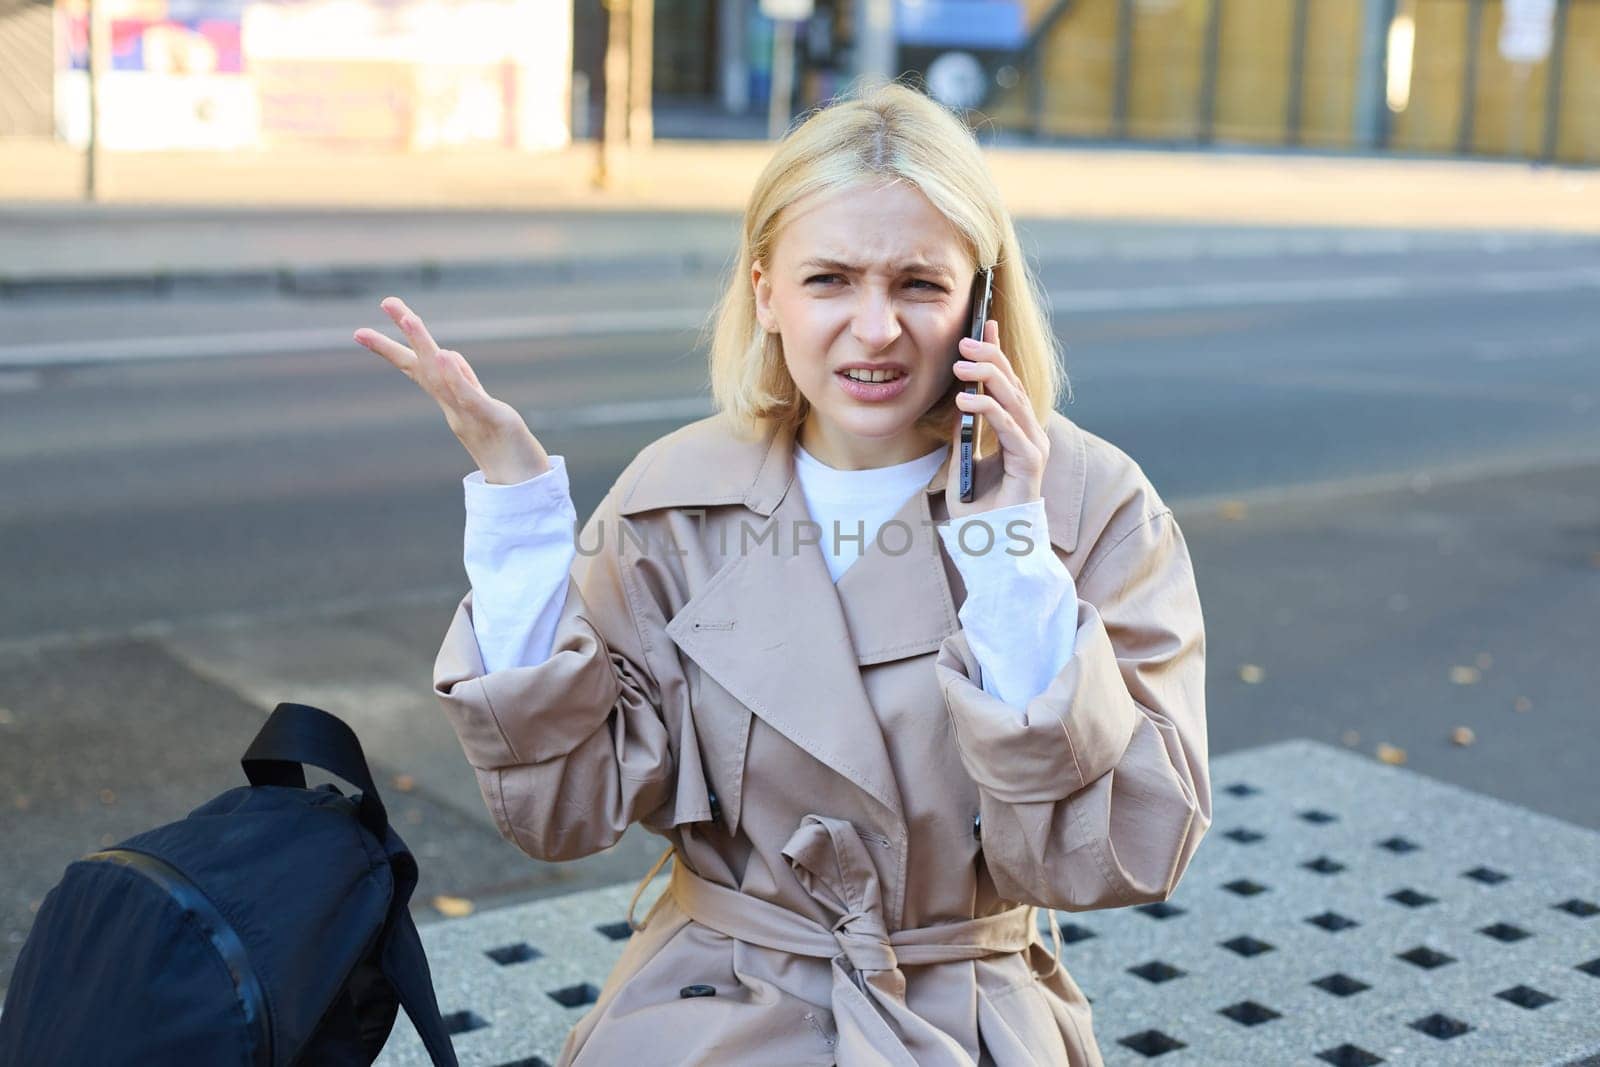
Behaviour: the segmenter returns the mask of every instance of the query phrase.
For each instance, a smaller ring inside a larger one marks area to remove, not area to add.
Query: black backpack
[[[250,785],[228,790],[180,820],[74,861],[44,900],[18,959],[0,1021],[0,1067],[188,1064],[251,1067],[371,1064],[388,1039],[400,1005],[406,1009],[435,1065],[457,1066],[438,1008],[427,961],[407,904],[418,879],[414,858],[391,827],[356,736],[343,721],[315,707],[281,702],[240,760]],[[308,790],[301,764],[317,766],[360,788],[359,800],[330,784]]]

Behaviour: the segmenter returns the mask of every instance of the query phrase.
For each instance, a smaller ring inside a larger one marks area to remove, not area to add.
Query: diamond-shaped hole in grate
[[[1149,904],[1136,906],[1134,910],[1156,919],[1167,919],[1185,914],[1186,909],[1181,908],[1166,902],[1154,902]]]
[[[1305,921],[1330,932],[1337,932],[1352,927],[1360,925],[1357,921],[1331,911],[1327,911],[1318,915],[1307,918]]]
[[[594,1003],[597,999],[599,990],[591,983],[585,982],[547,992],[548,996],[565,1007],[572,1008]]]
[[[1311,984],[1331,994],[1342,997],[1347,997],[1371,988],[1369,985],[1342,973],[1337,972],[1311,982]]]
[[[1435,1013],[1410,1023],[1411,1028],[1438,1039],[1447,1040],[1467,1032],[1473,1028],[1465,1022],[1440,1013]]]
[[[1254,1026],[1281,1017],[1279,1013],[1254,1001],[1245,1000],[1219,1010],[1219,1013],[1245,1026]]]
[[[541,958],[543,953],[522,941],[515,944],[503,946],[487,950],[485,954],[491,958],[494,962],[502,966],[530,961]]]
[[[1554,908],[1580,918],[1587,918],[1600,913],[1600,906],[1588,901],[1577,898],[1572,898],[1553,906]]]
[[[1259,789],[1243,782],[1231,784],[1222,790],[1236,797],[1243,797],[1260,793]]]
[[[1498,941],[1505,943],[1512,943],[1532,936],[1529,932],[1511,924],[1500,922],[1480,929],[1479,932]]]
[[[452,1036],[488,1027],[489,1022],[470,1010],[463,1010],[443,1015],[442,1020],[446,1033]]]
[[[1237,828],[1226,832],[1223,836],[1237,843],[1244,844],[1251,844],[1263,839],[1265,835],[1259,832],[1245,828]]]
[[[1225,884],[1223,888],[1237,895],[1247,897],[1256,895],[1267,890],[1267,886],[1257,883],[1247,878],[1241,878]]]
[[[1455,958],[1425,946],[1418,946],[1405,952],[1396,954],[1398,958],[1421,968],[1431,970],[1444,965],[1455,962]]]
[[[1537,989],[1520,984],[1514,987],[1498,992],[1495,996],[1521,1007],[1532,1010],[1553,1002],[1558,999]]]
[[[1509,875],[1491,868],[1480,866],[1464,872],[1462,876],[1489,885],[1497,884],[1510,879]]]
[[[1579,964],[1574,968],[1596,978],[1600,978],[1600,957]]]
[[[547,1061],[537,1056],[533,1056],[495,1065],[495,1067],[552,1067]]]
[[[1087,927],[1067,921],[1063,921],[1059,925],[1061,936],[1064,944],[1074,944],[1097,936],[1095,931]]]
[[[1394,836],[1378,843],[1378,847],[1380,847],[1397,854],[1403,854],[1419,850],[1421,846],[1401,836]]]
[[[1310,809],[1298,813],[1298,817],[1304,821],[1319,825],[1337,821],[1338,816],[1319,809]]]
[[[1316,1053],[1318,1058],[1336,1067],[1367,1067],[1384,1062],[1383,1058],[1358,1046],[1348,1043]]]
[[[1395,892],[1388,895],[1387,899],[1391,900],[1408,907],[1415,908],[1437,902],[1437,898],[1422,893],[1408,887]]]
[[[1302,864],[1305,868],[1320,874],[1327,875],[1337,873],[1346,869],[1344,864],[1338,862],[1324,855]]]
[[[1247,935],[1242,935],[1221,943],[1222,947],[1226,948],[1243,957],[1249,958],[1273,950],[1275,946]]]
[[[1126,969],[1131,973],[1154,984],[1159,984],[1188,973],[1162,961],[1156,960]]]
[[[1158,1030],[1148,1030],[1118,1039],[1118,1043],[1147,1057],[1155,1057],[1171,1051],[1187,1047],[1185,1043]]]
[[[623,941],[631,937],[633,931],[626,919],[614,922],[596,925],[595,930],[608,939],[614,941]]]

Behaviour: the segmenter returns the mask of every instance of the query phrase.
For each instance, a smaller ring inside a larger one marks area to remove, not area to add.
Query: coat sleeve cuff
[[[1007,803],[1055,802],[1071,795],[1115,768],[1125,752],[1143,715],[1127,689],[1102,618],[1092,603],[1077,599],[1077,625],[1072,654],[1041,693],[1026,703],[1022,714],[973,682],[981,670],[963,631],[949,636],[940,648],[935,668],[967,770],[980,787]]]
[[[1041,694],[1073,653],[1077,621],[1075,581],[1051,546],[1042,499],[987,511],[937,528],[949,555],[961,574],[967,595],[958,615],[978,665],[983,689],[1021,714],[1028,701]],[[993,534],[962,532],[963,524],[976,521],[988,526]]]
[[[473,627],[471,591],[459,603],[435,661],[432,686],[460,740],[470,765],[484,770],[545,761],[568,754],[600,727],[617,703],[622,688],[616,670],[595,627],[589,621],[583,596],[576,582],[569,582],[557,625],[554,646],[549,657],[536,665],[486,672]]]

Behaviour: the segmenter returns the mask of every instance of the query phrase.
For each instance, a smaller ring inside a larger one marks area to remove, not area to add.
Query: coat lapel
[[[766,539],[737,551],[667,624],[666,634],[720,686],[783,736],[862,789],[899,818],[901,800],[877,718],[861,680],[860,667],[933,651],[959,627],[958,608],[934,523],[949,518],[942,500],[949,461],[895,515],[905,527],[872,541],[835,587],[818,546],[795,547],[794,530],[811,516],[794,472],[794,431],[772,427],[756,438],[740,438],[719,415],[694,422],[656,443],[656,455],[624,495],[620,510],[625,515],[663,507],[692,508],[739,504],[752,514],[741,516]],[[1043,493],[1052,543],[1070,554],[1076,547],[1087,464],[1085,436],[1066,417],[1053,413],[1047,427],[1053,445]]]
[[[878,721],[863,686],[848,624],[820,549],[810,544],[796,550],[794,532],[811,517],[793,472],[792,433],[783,430],[769,441],[769,457],[759,467],[745,503],[766,521],[750,518],[751,528],[768,538],[737,553],[683,607],[666,626],[667,635],[720,686],[787,739],[865,791],[897,819],[901,816],[901,801]]]

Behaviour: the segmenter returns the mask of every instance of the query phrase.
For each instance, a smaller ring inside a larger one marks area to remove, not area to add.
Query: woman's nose
[[[870,350],[880,350],[893,342],[902,333],[895,304],[888,294],[864,289],[854,315],[852,332],[863,345]]]

